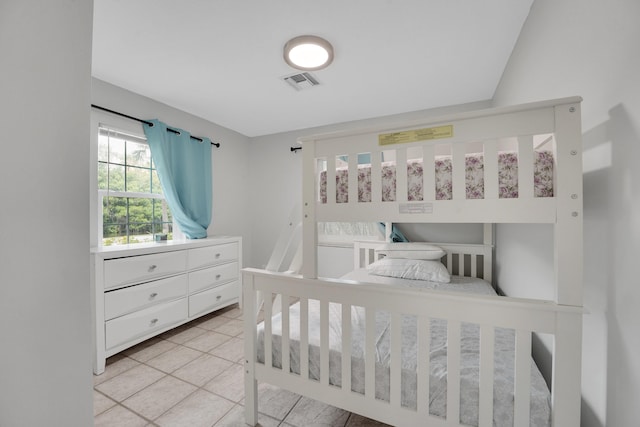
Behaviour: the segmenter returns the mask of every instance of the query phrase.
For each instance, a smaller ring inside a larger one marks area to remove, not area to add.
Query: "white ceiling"
[[[534,0],[320,0],[94,0],[93,75],[97,78],[180,109],[251,137],[317,126],[483,100],[491,98]],[[286,65],[282,57],[282,46],[291,38],[307,34],[319,35],[334,44],[335,60],[326,70],[312,72],[322,85],[298,92],[283,81],[282,77],[300,72]]]

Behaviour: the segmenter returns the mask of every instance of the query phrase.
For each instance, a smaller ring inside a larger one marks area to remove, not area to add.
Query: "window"
[[[98,132],[98,170],[99,241],[104,246],[147,242],[154,241],[154,234],[166,234],[168,240],[172,239],[172,215],[164,198],[158,177],[151,156],[150,148],[143,136],[130,135],[100,125]]]

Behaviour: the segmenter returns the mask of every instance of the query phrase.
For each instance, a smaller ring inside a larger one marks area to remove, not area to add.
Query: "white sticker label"
[[[404,214],[429,214],[433,213],[433,203],[420,202],[418,203],[399,203],[399,213]]]

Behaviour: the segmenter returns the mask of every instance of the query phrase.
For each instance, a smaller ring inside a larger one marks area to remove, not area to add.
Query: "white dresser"
[[[96,248],[92,249],[92,268],[93,278],[92,291],[94,327],[94,374],[104,373],[106,358],[138,343],[203,315],[232,304],[241,302],[241,287],[242,242],[240,237],[212,237],[196,240]]]

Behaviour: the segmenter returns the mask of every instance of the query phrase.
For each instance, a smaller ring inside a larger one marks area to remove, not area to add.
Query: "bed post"
[[[556,332],[554,338],[554,348],[552,384],[552,427],[558,427],[571,426],[576,427],[580,426],[581,406],[581,373],[582,333],[582,313],[568,313],[558,312]]]
[[[391,222],[385,222],[385,236],[384,238],[385,242],[392,242],[392,241],[393,223]]]
[[[494,245],[495,239],[495,227],[493,223],[483,223],[483,244],[491,246],[491,257],[484,257],[483,264],[483,278],[492,284],[493,288],[496,289],[496,284],[492,272],[494,271],[495,261],[494,263],[495,253]]]
[[[581,132],[580,102],[569,104],[555,106],[555,115],[556,129],[555,133],[556,185],[554,192],[557,202],[557,216],[554,231],[556,298],[556,304],[581,308],[583,303],[582,291],[583,285],[583,234]],[[552,390],[553,410],[553,426],[578,426],[580,422],[581,394],[582,314],[565,313],[559,312],[557,316],[558,329],[555,336]]]
[[[303,171],[314,171],[314,173],[304,173],[302,179],[302,200],[303,204],[302,217],[303,230],[302,241],[302,254],[303,264],[301,270],[303,277],[313,279],[317,278],[317,228],[315,214],[315,206],[317,202],[316,191],[316,175],[317,173],[315,161],[315,140],[308,140],[306,141],[298,141],[304,146],[303,151]]]
[[[257,322],[256,315],[257,305],[253,274],[244,272],[243,275],[243,290],[244,310],[243,314],[244,326],[244,352],[245,356],[244,365],[245,413],[245,422],[254,427],[258,421],[258,405],[257,382],[255,375],[256,351],[257,334],[256,327]]]
[[[582,177],[580,103],[560,105],[555,108],[556,122],[555,142],[556,146],[556,184],[555,193],[557,201],[557,218],[554,231],[555,241],[555,273],[557,289],[556,302],[563,305],[582,306],[583,302],[582,292],[583,284],[582,276],[583,260],[582,180],[576,177]]]
[[[483,226],[483,244],[488,245],[493,245],[494,243],[494,224],[492,223],[484,223]]]
[[[354,262],[353,269],[356,270],[360,268],[360,254],[361,250],[359,241],[354,241]]]

